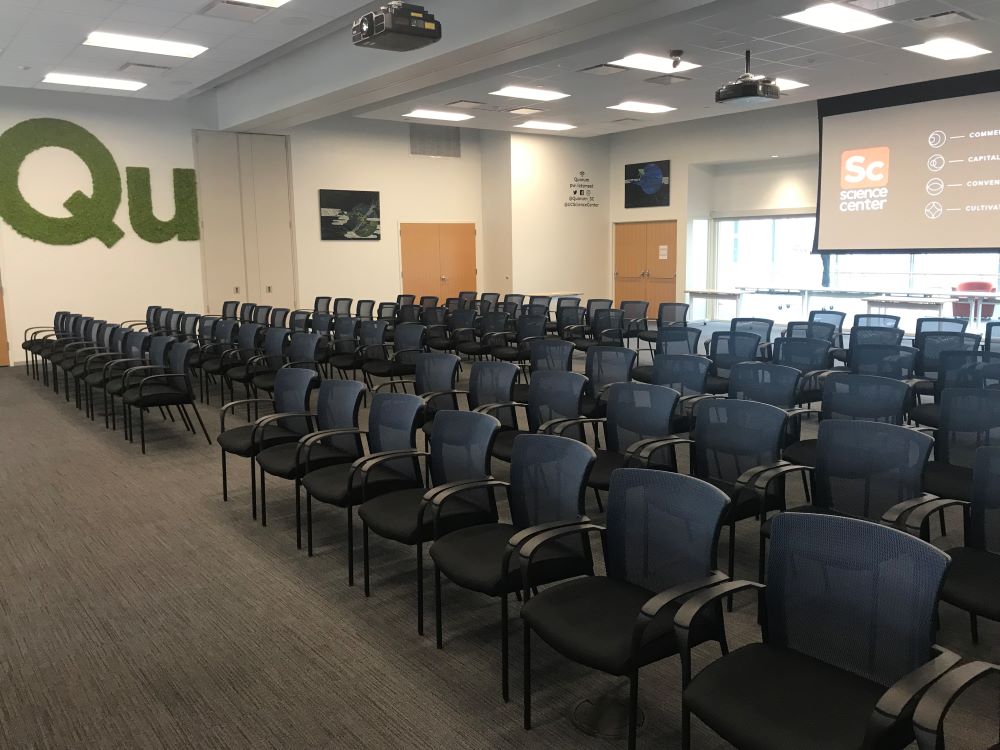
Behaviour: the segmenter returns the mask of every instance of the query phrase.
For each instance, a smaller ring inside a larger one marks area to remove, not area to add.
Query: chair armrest
[[[536,536],[567,527],[590,523],[590,518],[583,516],[575,519],[555,521],[536,525],[517,532],[509,539],[502,560],[501,571],[509,571],[511,558],[526,543]]]
[[[902,379],[902,383],[903,382],[912,388],[915,388],[918,384],[925,383],[929,384],[933,386],[935,381],[925,378],[909,378],[907,379]]]
[[[494,332],[484,333],[481,337],[481,343],[490,346],[502,346],[507,342],[514,338],[514,334],[505,331],[503,332]],[[500,337],[501,341],[497,344],[488,343],[492,338]]]
[[[694,445],[694,440],[687,438],[674,436],[665,438],[653,438],[640,441],[630,446],[628,453],[629,457],[640,461],[647,466],[653,454],[662,449],[668,447],[674,447],[685,444]]]
[[[544,425],[551,425],[548,429],[547,434],[563,435],[561,434],[571,426],[577,426],[589,424],[606,424],[607,418],[584,418],[580,418],[551,420]]]
[[[771,465],[753,467],[742,474],[734,484],[734,496],[739,492],[744,490],[752,492],[759,501],[758,519],[763,523],[766,519],[766,501],[768,489],[773,481],[788,474],[794,473],[811,474],[814,468],[785,461],[779,461]]]
[[[281,369],[299,367],[307,365],[313,368],[318,368],[318,363],[313,360],[302,360],[300,361],[290,361],[285,363],[281,365]]]
[[[566,418],[556,418],[544,422],[539,425],[535,433],[541,435],[552,434],[551,431],[564,424],[565,422],[574,421]]]
[[[580,332],[585,334],[588,326],[581,324],[571,324],[563,327],[562,332],[565,334]]]
[[[367,436],[367,432],[358,428],[337,428],[333,429],[325,430],[310,433],[301,437],[298,442],[298,447],[296,453],[296,464],[303,465],[302,453],[305,449],[304,473],[308,473],[312,449],[316,444],[326,438],[338,435],[352,434],[362,436]]]
[[[913,730],[920,750],[937,750],[941,747],[939,740],[943,735],[943,722],[949,708],[965,690],[978,680],[992,672],[1000,671],[998,665],[977,661],[955,667],[937,680],[927,689],[917,705],[913,715]]]
[[[821,418],[823,412],[819,409],[808,408],[804,407],[800,408],[785,409],[787,417],[796,417],[808,414],[814,414]]]
[[[395,386],[403,384],[413,384],[415,387],[416,381],[413,379],[405,379],[401,380],[392,380],[382,383],[375,387],[374,392],[378,392],[382,389],[388,387]],[[404,390],[405,393],[405,387]]]
[[[901,528],[900,524],[906,520],[906,516],[915,509],[927,503],[939,499],[934,495],[925,493],[920,496],[901,501],[892,506],[884,512],[880,520],[881,523]]]
[[[647,627],[660,615],[664,608],[681,598],[701,590],[712,587],[730,580],[728,576],[720,571],[714,570],[709,576],[679,584],[659,593],[648,600],[641,609],[634,626],[632,645],[632,653],[634,657],[638,654]]]
[[[705,608],[725,597],[745,590],[752,589],[758,591],[758,608],[761,604],[763,592],[767,589],[764,584],[742,580],[724,582],[697,592],[681,605],[674,619],[674,626],[678,649],[682,664],[682,687],[686,688],[691,680],[691,659],[690,632],[694,621]]]
[[[422,523],[427,510],[431,509],[433,513],[433,535],[436,540],[439,536],[439,520],[442,507],[449,500],[464,492],[477,489],[491,489],[491,502],[495,515],[496,511],[492,490],[499,487],[510,488],[510,483],[491,478],[465,481],[461,480],[436,487],[425,493],[417,519]]]
[[[227,403],[220,408],[220,432],[225,432],[225,418],[227,413],[235,410],[238,406],[253,404],[251,403],[260,404],[264,403],[273,404],[272,399],[244,399]]]
[[[935,646],[938,656],[914,670],[891,686],[879,700],[869,720],[864,747],[875,747],[874,741],[889,731],[901,720],[906,720],[908,714],[912,714],[916,703],[929,687],[948,672],[961,660],[960,656],[939,646]]]
[[[503,408],[512,408],[519,407],[527,409],[528,404],[520,402],[511,401],[507,402],[499,402],[487,404],[477,407],[474,411],[478,413],[488,414],[492,414]]]
[[[469,395],[469,390],[453,389],[451,390],[430,391],[421,395],[421,397],[426,403],[436,398],[444,396],[450,396]],[[407,383],[411,381],[403,381]]]
[[[967,518],[971,508],[971,503],[956,499],[934,499],[926,503],[920,505],[905,518],[906,530],[910,533],[928,539],[930,534],[924,532],[929,516],[948,507],[963,507],[963,526],[967,525]]]
[[[190,384],[189,376],[185,373],[165,373],[163,374],[154,375],[142,378],[139,384],[139,398],[141,402],[143,394],[143,390],[145,386],[149,381],[181,379],[188,385]]]
[[[375,453],[364,456],[354,461],[351,466],[348,477],[348,489],[353,488],[355,479],[358,473],[362,473],[362,502],[367,501],[367,491],[371,470],[377,466],[390,461],[412,458],[416,464],[417,458],[430,456],[430,452],[413,449],[403,449]]]
[[[562,537],[577,534],[590,534],[596,532],[603,536],[606,531],[606,527],[588,521],[578,520],[578,521],[547,531],[536,534],[520,546],[518,550],[519,562],[526,599],[530,597],[530,569],[533,557],[542,546]]]
[[[136,372],[149,371],[154,371],[165,372],[167,368],[163,366],[149,365],[143,365],[141,366],[131,367],[124,372],[122,377],[123,381],[128,382]]]
[[[311,432],[318,414],[315,412],[285,412],[266,415],[255,420],[251,433],[251,445],[255,444],[259,433],[263,441],[263,433],[266,426],[283,418],[296,417],[308,418]]]
[[[405,349],[399,349],[394,351],[389,357],[390,361],[394,362],[398,360],[400,354],[411,353],[424,353],[426,349],[420,349],[409,348]]]
[[[130,364],[136,365],[145,362],[145,360],[136,358],[126,358],[122,359],[114,359],[107,363],[104,367],[103,375],[105,379],[109,378],[110,370],[126,366]]]

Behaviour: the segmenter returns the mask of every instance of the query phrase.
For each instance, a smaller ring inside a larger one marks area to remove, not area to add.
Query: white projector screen
[[[1000,246],[1000,91],[826,115],[821,118],[821,157],[815,252],[944,252],[997,251]]]

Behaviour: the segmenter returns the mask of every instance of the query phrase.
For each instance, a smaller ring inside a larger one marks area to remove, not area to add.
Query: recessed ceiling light
[[[571,124],[531,120],[515,125],[515,127],[541,130],[556,131],[562,131],[574,129],[577,127]]]
[[[684,60],[641,53],[635,53],[618,60],[612,61],[608,64],[618,66],[668,74],[685,72],[702,66],[685,60]]]
[[[617,105],[606,107],[610,109],[652,114],[658,114],[673,111],[677,108],[664,105],[634,101],[624,101]]]
[[[809,86],[809,84],[790,79],[780,78],[776,78],[775,83],[782,92],[788,91]]]
[[[943,37],[932,39],[922,44],[903,47],[903,49],[943,60],[951,60],[968,58],[992,53],[991,51],[953,38]]]
[[[474,119],[474,115],[464,114],[466,113],[438,111],[422,109],[416,109],[409,113],[402,116],[404,117],[448,121],[456,122]]]
[[[291,1],[289,0],[239,0],[240,3],[272,8],[277,8],[282,6]]]
[[[891,21],[872,14],[833,2],[828,2],[810,7],[800,12],[783,16],[784,19],[840,33],[848,33],[873,28],[891,23]]]
[[[90,33],[85,41],[84,45],[140,52],[189,58],[193,58],[205,52],[208,48],[200,45],[165,40],[96,31]]]
[[[537,114],[542,112],[545,110],[541,109],[528,107],[522,107],[509,110],[510,114],[521,116],[528,116]]]
[[[463,109],[476,109],[485,105],[485,103],[471,100],[457,100],[447,104],[447,106]]]
[[[144,88],[147,84],[143,82],[121,79],[107,78],[63,73],[49,72],[43,79],[43,83],[47,83],[74,86],[134,91]]]
[[[779,158],[780,155],[777,154],[773,154],[769,157],[772,158]]]
[[[543,101],[553,101],[569,97],[571,95],[560,92],[538,88],[534,88],[511,85],[490,93],[492,95],[534,100]]]

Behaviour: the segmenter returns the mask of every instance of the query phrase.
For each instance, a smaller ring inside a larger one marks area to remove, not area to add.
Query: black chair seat
[[[497,359],[504,361],[514,362],[527,361],[529,354],[523,350],[515,346],[499,346],[491,349],[491,354]]]
[[[933,396],[935,392],[935,385],[932,381],[926,380],[918,380],[912,387],[915,394],[923,396]]]
[[[483,344],[476,342],[462,342],[457,347],[457,352],[470,356],[484,356],[490,352],[490,348]]]
[[[495,458],[509,463],[511,460],[514,440],[520,435],[529,433],[520,430],[506,429],[502,429],[497,435],[494,442],[491,455]]]
[[[244,383],[249,382],[252,376],[247,366],[243,365],[237,365],[227,368],[225,371],[226,376],[229,380]]]
[[[612,471],[625,467],[625,455],[616,452],[604,450],[599,450],[596,454],[596,460],[591,469],[588,479],[588,486],[600,490],[608,490],[610,485],[610,478]]]
[[[165,406],[190,403],[192,399],[187,392],[164,384],[153,384],[143,387],[140,399],[140,388],[136,386],[130,388],[122,394],[123,401],[128,404],[136,406]]]
[[[428,508],[421,518],[420,510],[426,489],[421,487],[387,492],[363,503],[358,511],[359,515],[369,528],[382,537],[410,545],[433,540],[435,531],[433,508]],[[449,499],[442,507],[437,531],[442,535],[470,525],[488,523],[494,520],[491,512],[483,504],[465,500],[460,495]]]
[[[815,467],[817,456],[817,447],[818,441],[814,439],[809,439],[797,442],[785,448],[782,454],[783,459],[791,463],[806,466]]]
[[[22,342],[22,349],[33,353],[37,353],[43,350],[47,346],[49,342],[42,339],[35,339]]]
[[[434,337],[432,338],[428,338],[427,343],[429,348],[439,351],[450,351],[452,348],[452,342],[450,337]]]
[[[252,379],[252,384],[256,389],[270,393],[273,392],[274,388],[275,378],[277,373],[273,371],[266,372],[260,372],[254,375]]]
[[[253,425],[245,425],[227,430],[217,436],[217,442],[226,452],[243,457],[249,457],[253,455],[255,449],[251,441],[253,430]],[[276,425],[268,425],[258,432],[256,439],[257,446],[262,450],[284,442],[295,442],[301,437],[299,434]]]
[[[863,746],[865,729],[884,688],[861,677],[795,651],[761,644],[751,644],[711,663],[702,670],[684,692],[684,701],[694,714],[732,745],[749,750],[855,750]]]
[[[202,359],[200,367],[205,373],[216,375],[223,373],[222,358],[213,357],[209,356]]]
[[[126,385],[122,376],[122,372],[120,369],[117,374],[113,374],[111,378],[107,382],[105,387],[109,395],[116,396],[121,396],[126,389]]]
[[[409,363],[395,362],[388,360],[370,360],[363,365],[363,370],[371,376],[384,378],[397,377],[403,377],[415,374],[415,365]]]
[[[558,652],[579,663],[615,675],[629,674],[631,669],[677,653],[672,622],[677,606],[669,606],[647,628],[636,665],[632,660],[632,644],[634,628],[641,608],[655,593],[630,583],[601,576],[589,576],[556,585],[540,593],[522,607],[522,616],[539,636]]]
[[[916,405],[909,411],[909,415],[912,420],[920,425],[932,427],[936,428],[940,426],[940,404],[932,403]]]
[[[518,383],[513,386],[512,393],[512,400],[521,403],[526,403],[529,395],[529,384],[524,384]]]
[[[104,375],[102,367],[102,369],[96,370],[90,373],[83,378],[86,385],[93,387],[100,387],[104,385],[106,381]]]
[[[592,346],[596,345],[598,343],[596,341],[589,339],[578,338],[573,341],[574,349],[578,351],[586,351]]]
[[[847,360],[847,350],[843,348],[832,348],[830,351],[832,358],[839,361],[846,362]]]
[[[968,611],[981,615],[993,620],[1000,620],[1000,597],[996,596],[997,581],[1000,581],[1000,556],[986,550],[964,547],[947,550],[953,560],[944,580],[940,598],[944,601]]]
[[[491,596],[521,591],[522,579],[517,555],[512,555],[506,575],[501,568],[508,541],[517,531],[510,524],[484,523],[455,531],[436,540],[430,551],[431,556],[446,578],[465,588]],[[557,541],[541,547],[533,560],[531,584],[536,586],[567,578],[590,574],[592,565],[577,551]]]
[[[706,378],[705,393],[712,394],[727,394],[729,389],[729,382],[728,378],[721,377],[710,373]]]
[[[303,477],[302,484],[313,497],[318,501],[344,508],[362,503],[361,474],[356,475],[354,486],[348,489],[348,479],[352,465],[344,463],[313,471]],[[383,465],[375,467],[370,473],[367,487],[369,497],[397,490],[411,488],[418,484],[416,480],[396,469]]]
[[[305,468],[303,451],[303,463],[299,464],[297,460],[299,456],[299,442],[288,442],[272,446],[260,452],[256,458],[259,465],[266,473],[287,479],[294,479],[301,476]],[[330,448],[324,445],[314,445],[310,452],[310,471],[315,470],[339,463],[351,462],[358,457],[343,451]]]
[[[647,384],[651,384],[653,376],[653,365],[643,365],[632,368],[631,376],[633,381]]]
[[[86,363],[80,363],[75,365],[70,371],[70,373],[73,377],[78,379],[83,377],[86,371]]]
[[[929,461],[925,466],[923,474],[923,491],[941,497],[968,501],[972,499],[973,487],[973,469],[935,461]]]
[[[602,399],[597,399],[584,395],[581,401],[580,414],[586,418],[603,418],[607,412],[607,403]]]
[[[658,338],[658,330],[640,330],[637,334],[638,338],[644,342],[655,343]]]
[[[354,370],[360,368],[364,362],[358,356],[352,353],[331,354],[325,361],[332,367],[339,370]]]

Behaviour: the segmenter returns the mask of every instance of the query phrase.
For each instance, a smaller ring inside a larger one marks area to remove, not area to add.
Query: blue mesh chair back
[[[882,314],[858,314],[854,316],[852,328],[852,334],[855,329],[863,327],[873,327],[894,329],[899,327],[900,317],[898,316]]]
[[[317,358],[320,345],[323,338],[319,333],[313,333],[298,332],[292,333],[286,354],[289,364],[299,367],[317,367]]]
[[[480,299],[473,302],[473,309],[479,314],[484,314],[492,311],[497,308],[497,303],[490,300]]]
[[[888,344],[859,344],[852,345],[849,357],[851,372],[855,374],[868,375],[898,379],[908,379],[914,376],[918,352],[915,348]]]
[[[175,375],[181,375],[185,378],[172,378],[164,383],[193,397],[192,383],[190,377],[191,361],[198,347],[195,342],[181,342],[171,346],[168,355],[168,372]]]
[[[395,327],[395,358],[398,363],[413,364],[417,361],[418,356],[425,351],[426,326],[416,323],[403,323]]]
[[[555,339],[537,339],[529,342],[530,369],[532,373],[545,370],[570,370],[572,366],[572,357],[574,349],[572,342]]]
[[[288,318],[290,310],[287,308],[273,308],[270,314],[269,325],[272,327],[288,327]]]
[[[257,305],[253,312],[253,322],[263,325],[268,325],[270,318],[272,307],[267,305]]]
[[[159,334],[153,336],[149,342],[148,357],[150,364],[159,367],[167,367],[167,353],[170,348],[176,341],[175,337]]]
[[[785,434],[786,412],[778,407],[754,401],[708,399],[698,403],[695,409],[695,426],[692,434],[695,442],[692,452],[692,474],[717,485],[732,486],[746,470],[758,466],[773,464],[780,458],[780,450]]]
[[[901,328],[870,326],[861,326],[852,329],[850,333],[850,345],[851,353],[857,346],[866,345],[876,345],[897,346],[901,344],[903,336],[903,332]]]
[[[829,340],[818,338],[793,338],[783,337],[775,340],[772,358],[773,363],[795,368],[803,373],[830,368],[832,356]]]
[[[376,302],[375,300],[366,299],[364,300],[358,300],[356,307],[356,317],[365,320],[369,320],[373,319],[373,313],[375,308]]]
[[[306,310],[295,310],[290,313],[288,327],[293,331],[307,331],[310,327],[311,313]]]
[[[606,308],[596,310],[591,318],[591,334],[595,341],[612,345],[621,345],[623,341],[623,336],[625,324],[625,319],[623,311],[619,309]]]
[[[716,566],[716,548],[723,515],[730,501],[725,493],[704,481],[676,473],[642,469],[618,469],[612,473],[607,504],[605,559],[608,577],[633,584],[651,592],[660,592],[681,584],[707,577]]]
[[[420,318],[420,322],[427,326],[444,326],[448,312],[445,307],[429,307],[422,310]]]
[[[234,322],[232,319],[223,319],[213,316],[206,315],[199,318],[197,326],[197,337],[201,342],[206,343],[211,342],[214,338],[216,327],[220,322],[227,320]]]
[[[245,302],[240,305],[239,314],[239,322],[253,322],[254,312],[256,305],[250,302]]]
[[[236,344],[243,360],[247,359],[257,351],[260,341],[263,325],[253,323],[249,323],[241,326],[238,331]]]
[[[168,317],[167,326],[167,330],[172,334],[179,334],[181,327],[181,321],[185,314],[183,311],[173,310]]]
[[[386,321],[391,324],[395,321],[397,313],[398,307],[396,303],[388,302],[384,302],[379,304],[377,312],[377,319]]]
[[[530,432],[535,432],[543,424],[554,419],[574,419],[580,416],[581,402],[587,378],[580,374],[566,371],[540,371],[533,376],[529,385],[527,415]]]
[[[772,320],[760,318],[732,318],[730,328],[730,332],[746,332],[757,334],[763,343],[770,341],[773,324]]]
[[[762,339],[759,334],[747,331],[716,331],[712,336],[709,347],[708,357],[712,360],[717,374],[725,377],[736,363],[747,361],[755,360]]]
[[[983,347],[987,352],[1000,351],[1000,321],[993,321],[986,324],[986,331],[983,342]]]
[[[558,297],[556,300],[556,307],[555,309],[557,314],[560,309],[567,308],[576,308],[581,307],[580,300],[576,297]]]
[[[832,343],[833,339],[837,332],[837,327],[831,323],[802,321],[792,321],[787,324],[785,332],[785,337],[790,338],[803,338],[822,339]]]
[[[438,307],[439,305],[439,297],[434,295],[424,295],[419,298],[418,305],[424,309]]]
[[[925,331],[915,335],[914,345],[918,350],[917,364],[915,369],[918,376],[925,377],[932,373],[937,373],[940,368],[940,362],[942,353],[950,351],[963,351],[974,352],[979,349],[980,337],[974,334],[968,334],[958,331]]]
[[[382,320],[376,321],[363,321],[356,325],[360,355],[367,360],[383,360],[389,358],[385,346],[387,327],[387,322]],[[352,329],[356,324],[352,319]]]
[[[910,397],[910,387],[899,379],[835,372],[828,374],[823,383],[821,414],[823,420],[836,419],[859,420],[888,423],[898,425],[903,424]]]
[[[1000,380],[1000,354],[987,352],[961,351],[942,351],[939,356],[937,379],[935,381],[935,395],[938,396],[944,388],[974,388],[995,387]]]
[[[483,293],[479,298],[481,302],[487,303],[494,308],[498,305],[500,298],[499,293]],[[490,312],[487,310],[483,312]]]
[[[372,398],[368,428],[369,445],[372,453],[400,450],[409,450],[416,448],[416,432],[423,409],[423,402],[419,397],[407,394],[385,393],[376,393]],[[416,481],[419,477],[420,470],[416,460],[405,458],[398,461],[391,461],[384,465]]]
[[[477,317],[476,309],[468,308],[463,308],[452,313],[448,320],[448,328],[452,333],[459,332],[466,334],[471,338]]]
[[[282,368],[275,374],[273,397],[275,413],[303,413],[309,411],[310,398],[313,391],[319,384],[319,374],[309,369],[289,368]],[[309,422],[303,417],[288,417],[277,421],[279,425],[284,428],[300,434],[306,434],[309,429]]]
[[[235,318],[237,315],[239,305],[239,301],[233,300],[223,302],[221,314],[221,317],[226,319]]]
[[[458,297],[463,304],[463,308],[472,308],[477,298],[478,294],[476,291],[460,291]]]
[[[709,358],[692,354],[657,354],[653,360],[652,384],[666,386],[678,392],[683,396],[701,394],[705,392],[706,380],[713,363]]]
[[[112,328],[109,342],[107,348],[111,352],[123,352],[126,339],[131,329],[123,326],[117,326]]]
[[[526,296],[521,294],[510,293],[505,295],[503,301],[504,305],[513,304],[516,309],[519,310],[523,304]]]
[[[919,337],[921,334],[931,332],[947,332],[964,333],[968,325],[968,319],[954,318],[929,317],[927,318],[920,318],[916,321],[915,336]]]
[[[155,305],[151,305],[147,307],[145,318],[146,325],[149,330],[152,330],[155,326],[157,313],[161,309],[160,306]],[[59,328],[57,324],[55,328]],[[64,314],[69,315],[69,312]],[[58,312],[56,316],[60,315]]]
[[[448,314],[449,314],[462,308],[462,301],[457,297],[447,297],[443,306]]]
[[[524,304],[520,312],[520,316],[535,316],[547,318],[549,313],[549,308],[547,305],[537,304]]]
[[[180,323],[180,334],[187,339],[192,339],[196,337],[198,324],[200,320],[201,316],[195,313],[182,315]]]
[[[212,332],[212,336],[215,341],[222,343],[231,343],[237,341],[238,332],[242,330],[239,321],[231,319],[225,319],[218,322],[214,327]]]
[[[983,446],[976,450],[974,462],[974,476],[970,510],[970,521],[966,530],[966,546],[989,551],[987,536],[987,524],[994,511],[1000,510],[1000,446]]]
[[[353,298],[336,298],[333,302],[332,314],[336,317],[345,316],[350,316],[353,303]]]
[[[829,310],[818,310],[816,311],[810,311],[808,318],[809,322],[819,322],[833,324],[836,328],[836,333],[839,334],[843,331],[843,324],[846,317],[845,313],[839,311]]]
[[[586,350],[585,373],[587,379],[586,390],[587,395],[594,399],[599,398],[607,387],[614,383],[625,383],[631,380],[631,372],[636,362],[637,354],[635,350],[626,347],[610,346],[591,346]]]
[[[164,332],[169,330],[169,322],[170,316],[174,311],[170,308],[161,308],[156,312],[154,331],[162,331]]]
[[[416,299],[415,295],[409,294],[402,294],[397,296],[396,303],[397,308],[401,308],[404,306],[414,305]]]
[[[663,386],[634,383],[618,383],[610,386],[606,393],[607,409],[607,420],[605,425],[606,445],[609,451],[623,453],[635,443],[642,439],[667,437],[670,433],[670,423],[680,395],[677,391]]]
[[[546,332],[546,318],[541,315],[521,315],[516,322],[516,339],[518,343],[527,346],[526,340],[534,338],[544,337]]]
[[[311,317],[311,327],[314,332],[322,334],[326,334],[335,329],[335,323],[344,318],[334,318],[333,314],[325,313],[315,314]],[[345,319],[353,321],[355,319],[348,317]]]
[[[541,305],[548,309],[551,304],[551,296],[543,295],[530,295],[528,299],[528,305]]]
[[[767,563],[766,616],[767,639],[770,645],[792,649],[886,687],[927,662],[934,643],[936,601],[949,560],[946,554],[919,539],[892,528],[862,520],[821,514],[783,513],[773,520],[770,550]]]
[[[317,419],[317,427],[320,431],[358,427],[358,417],[366,389],[363,383],[353,380],[329,379],[323,381],[319,390],[316,407]],[[361,436],[356,434],[328,436],[324,441],[325,445],[350,455],[360,456],[362,452]]]
[[[833,509],[840,513],[877,521],[894,504],[921,496],[923,471],[934,440],[927,434],[899,425],[850,420],[823,420],[819,426],[813,497],[816,507]]]
[[[585,315],[585,310],[578,304],[572,304],[559,305],[556,310],[556,329],[559,335],[563,336],[569,327],[584,325]],[[578,302],[574,299],[562,298],[558,302]]]
[[[500,425],[497,419],[489,415],[468,411],[447,410],[439,412],[434,420],[434,429],[430,437],[430,473],[434,486],[465,480],[484,480],[490,475],[491,448]]]
[[[504,301],[498,305],[497,310],[505,313],[512,320],[516,318],[520,313],[520,306],[513,302]]]
[[[655,348],[655,354],[669,354],[673,355],[692,354],[697,354],[697,347],[701,334],[701,329],[674,325],[658,327]]]
[[[415,362],[414,389],[417,395],[454,390],[456,383],[461,362],[460,358],[453,354],[440,352],[418,354]],[[457,409],[457,401],[455,395],[451,394],[441,395],[428,400],[426,407],[429,414],[444,409]]]
[[[586,480],[595,459],[594,451],[586,444],[566,438],[548,435],[519,435],[513,442],[510,475],[509,505],[513,527],[521,529],[561,520],[573,520],[583,515]]]
[[[262,369],[275,369],[283,365],[290,334],[290,330],[282,328],[269,328],[265,332],[261,349],[265,358],[256,365]]]
[[[421,314],[423,309],[420,305],[409,304],[398,307],[398,323],[415,323],[421,321]]]
[[[61,329],[57,331],[57,338],[68,338],[75,335],[78,335],[79,329],[79,321],[81,320],[82,316],[78,314],[70,314],[65,317]]]
[[[506,403],[512,401],[513,386],[519,374],[519,368],[513,363],[496,361],[492,362],[474,362],[471,368],[469,386],[469,403],[471,410],[492,403]],[[501,409],[494,414],[504,427],[516,428],[516,417],[513,409]]]
[[[973,451],[980,446],[1000,442],[1000,389],[973,387],[948,387],[941,392],[939,426],[935,433],[934,455],[936,461],[957,466],[971,467],[974,459]]]
[[[645,330],[649,304],[648,301],[638,300],[629,300],[627,301],[621,301],[619,306],[623,313],[626,323],[626,329],[629,331]]]
[[[330,313],[330,306],[332,298],[328,296],[316,296],[314,302],[314,306],[313,311],[316,313]]]
[[[123,353],[127,359],[143,359],[149,348],[153,336],[147,332],[134,331],[127,334],[125,341]]]
[[[658,306],[657,319],[657,326],[661,328],[665,326],[687,326],[687,316],[689,309],[689,305],[685,303],[667,302],[663,302]]]
[[[339,317],[333,323],[333,346],[332,348],[335,353],[354,353],[358,347],[358,333],[361,323],[358,319],[350,317]]]
[[[795,406],[801,373],[798,369],[777,364],[758,362],[742,362],[732,368],[729,379],[729,398],[740,399],[762,402],[786,409]]]
[[[478,334],[482,337],[497,333],[502,333],[507,330],[509,316],[506,312],[500,311],[494,311],[481,316],[477,322],[476,327]]]
[[[587,320],[592,324],[595,316],[598,311],[611,309],[613,305],[613,300],[600,298],[593,299],[589,299],[586,304],[586,308]]]

